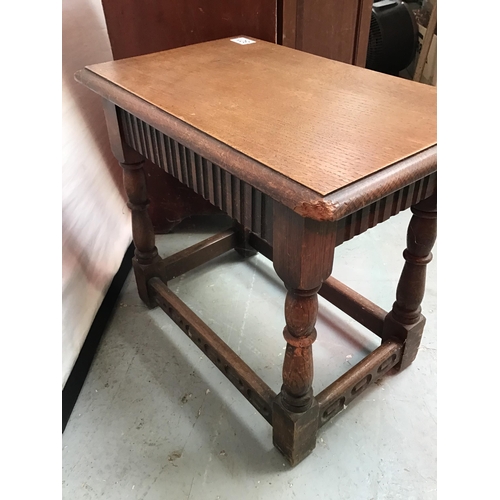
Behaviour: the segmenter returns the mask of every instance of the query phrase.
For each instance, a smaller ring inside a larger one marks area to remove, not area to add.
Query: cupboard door
[[[282,0],[282,44],[317,55],[347,63],[365,66],[371,15],[372,0]]]

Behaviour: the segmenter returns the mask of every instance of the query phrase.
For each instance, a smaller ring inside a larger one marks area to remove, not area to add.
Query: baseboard
[[[79,355],[62,391],[62,431],[64,432],[94,358],[97,349],[113,311],[123,285],[132,267],[132,259],[134,251],[133,242],[126,251],[121,264],[111,283],[91,326],[88,334]]]

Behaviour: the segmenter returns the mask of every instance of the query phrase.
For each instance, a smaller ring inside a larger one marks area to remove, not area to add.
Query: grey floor
[[[413,365],[399,375],[390,375],[369,389],[319,431],[316,450],[293,470],[272,445],[270,426],[160,309],[148,310],[138,299],[132,274],[128,277],[116,309],[62,439],[63,467],[63,498],[69,500],[103,498],[111,500],[202,499],[351,499],[360,500],[391,499],[418,500],[436,498],[436,277],[437,247],[428,270],[427,287],[422,309],[428,320],[419,354]],[[282,334],[285,291],[270,262],[260,255],[244,260],[233,251],[169,283],[172,289],[226,341],[275,391],[279,391],[284,345]],[[409,210],[337,248],[333,275],[387,310],[391,307],[403,261],[401,256],[410,215]],[[321,298],[315,346],[315,394],[378,346],[377,338]],[[215,218],[204,223],[202,231],[191,220],[179,227],[174,234],[156,238],[160,252],[165,256],[213,234],[226,221]]]

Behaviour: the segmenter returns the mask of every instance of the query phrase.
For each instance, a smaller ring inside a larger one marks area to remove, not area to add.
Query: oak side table
[[[123,169],[135,247],[133,263],[139,296],[150,307],[160,306],[273,427],[273,443],[293,466],[305,458],[315,447],[317,430],[390,369],[404,370],[416,357],[425,322],[420,305],[424,294],[426,268],[436,236],[436,203],[437,189],[436,88],[393,77],[247,37],[237,37],[194,45],[138,57],[89,66],[76,73],[77,80],[102,96],[112,150]],[[232,249],[246,256],[258,251],[273,261],[274,269],[287,287],[284,336],[287,345],[282,370],[283,383],[277,394],[168,288],[168,281]],[[410,207],[413,213],[403,254],[405,261],[392,310],[388,313],[331,276],[335,247]],[[158,256],[153,229],[147,210],[148,202],[145,177],[142,167],[145,157],[234,218],[235,226],[165,259]],[[381,345],[319,394],[312,394],[313,359],[318,293],[381,338]]]

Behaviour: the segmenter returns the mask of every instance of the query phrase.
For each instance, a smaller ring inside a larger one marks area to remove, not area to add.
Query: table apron
[[[230,216],[267,243],[272,246],[273,223],[273,199],[234,175],[129,113],[122,110],[119,114],[124,139],[127,144],[146,158]],[[437,190],[437,172],[433,172],[397,190],[338,220],[337,224],[336,247],[432,195]]]

